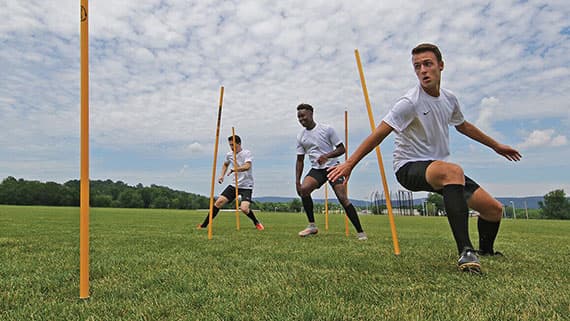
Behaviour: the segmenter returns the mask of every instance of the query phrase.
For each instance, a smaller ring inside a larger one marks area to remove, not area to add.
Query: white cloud
[[[492,97],[484,97],[481,102],[481,105],[478,117],[475,123],[477,127],[487,134],[493,136],[498,136],[492,125],[496,117],[495,118],[496,111],[500,105],[499,99]]]
[[[567,140],[566,136],[560,135],[553,137],[550,143],[551,146],[556,147],[560,146],[564,146],[567,144]]]
[[[136,172],[129,168],[93,168],[94,172],[107,175],[112,179],[138,179],[144,183],[183,186],[202,193],[208,190],[208,175],[196,175],[211,162],[220,85],[226,86],[220,135],[226,137],[234,125],[257,157],[256,170],[269,176],[258,179],[256,194],[294,194],[294,189],[286,183],[293,179],[292,163],[282,164],[281,159],[294,159],[295,136],[300,129],[295,116],[295,106],[302,101],[315,105],[317,121],[333,124],[340,134],[343,130],[343,111],[348,107],[351,137],[349,143],[351,150],[370,132],[353,51],[357,47],[362,57],[375,118],[377,123],[398,97],[417,82],[410,64],[410,49],[419,42],[434,41],[442,48],[446,65],[442,84],[457,94],[467,117],[494,138],[512,137],[523,128],[551,127],[554,132],[529,133],[522,146],[536,146],[538,140],[549,146],[567,146],[570,92],[570,43],[561,30],[568,27],[569,6],[563,1],[507,2],[480,3],[476,1],[418,4],[414,1],[382,2],[369,0],[352,3],[341,1],[220,1],[144,0],[136,2],[102,0],[90,2],[90,94],[92,155],[110,161],[93,164],[132,163],[124,152],[117,156],[107,151],[131,151],[133,155],[160,155],[168,169]],[[0,12],[0,121],[4,133],[0,139],[0,163],[19,159],[34,160],[40,158],[62,162],[62,155],[73,155],[73,160],[54,171],[64,180],[77,177],[77,170],[63,170],[74,167],[78,153],[79,106],[79,2],[68,0],[55,2],[6,0]],[[188,166],[194,177],[190,188],[177,177],[178,171],[169,169],[170,163],[191,159]],[[368,194],[372,183],[366,175],[356,175],[351,187],[352,195]],[[0,176],[26,172],[25,168],[10,165],[0,169]],[[528,123],[545,119],[561,119],[555,126]],[[382,145],[384,157],[391,153],[391,140]],[[358,166],[363,171],[375,168],[372,164]],[[392,176],[390,162],[385,160],[386,171]],[[280,181],[284,187],[280,191],[272,181]]]
[[[528,136],[523,143],[519,144],[519,148],[524,149],[536,147],[555,147],[562,146],[566,145],[567,141],[566,137],[562,135],[555,135],[555,129],[546,129],[544,130],[533,130]]]

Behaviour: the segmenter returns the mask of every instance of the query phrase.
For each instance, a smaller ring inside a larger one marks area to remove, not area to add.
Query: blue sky
[[[398,97],[417,83],[411,64],[410,50],[421,41],[439,44],[446,64],[441,85],[457,93],[466,118],[500,142],[519,148],[524,160],[514,164],[451,129],[451,160],[462,165],[467,173],[495,196],[540,196],[560,187],[570,193],[570,6],[567,1],[449,1],[426,3],[419,1],[277,1],[170,1],[166,0],[118,1],[91,1],[89,9],[90,45],[90,80],[91,178],[120,180],[128,184],[156,184],[205,195],[209,195],[220,85],[225,87],[218,165],[228,150],[225,140],[234,126],[245,147],[254,153],[255,196],[295,196],[295,137],[301,128],[297,121],[295,108],[301,101],[314,105],[316,121],[333,125],[343,136],[345,109],[349,116],[349,152],[353,151],[370,131],[353,50],[360,50],[376,122],[380,121]],[[79,177],[79,1],[30,1],[0,0],[0,178],[11,176],[33,180],[64,182]],[[363,199],[382,186],[374,152],[355,169],[349,185],[351,197]],[[392,168],[392,136],[381,145],[390,190],[399,190]],[[216,194],[225,186],[216,185]]]

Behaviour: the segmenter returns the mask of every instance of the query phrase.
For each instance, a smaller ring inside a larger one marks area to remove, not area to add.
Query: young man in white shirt
[[[485,134],[475,126],[464,119],[457,99],[453,93],[440,87],[441,73],[444,68],[444,63],[438,47],[432,44],[420,44],[412,50],[412,62],[419,84],[399,99],[377,128],[362,143],[346,162],[330,170],[328,176],[331,181],[342,177],[348,178],[355,165],[367,154],[384,140],[391,132],[395,131],[394,169],[398,180],[402,186],[412,191],[427,191],[442,194],[450,226],[460,254],[457,264],[461,271],[480,273],[480,262],[469,238],[468,229],[468,209],[472,208],[480,213],[478,221],[479,241],[479,255],[501,255],[492,248],[498,231],[502,214],[502,204],[471,179],[465,175],[461,166],[446,161],[449,151],[448,127],[453,126],[461,133],[478,142],[491,148],[497,153],[511,161],[519,161],[521,157],[520,153],[512,147],[500,143]]]
[[[250,208],[254,183],[252,165],[253,157],[250,151],[241,147],[241,139],[237,134],[235,137],[236,164],[234,164],[233,152],[234,148],[233,140],[233,136],[227,137],[231,151],[227,153],[222,167],[221,174],[218,179],[218,183],[222,184],[230,163],[232,166],[227,176],[233,175],[236,171],[238,174],[238,194],[241,198],[240,209],[247,217],[251,219],[257,230],[264,230],[264,226],[260,223]],[[235,180],[232,180],[232,183],[226,187],[226,188],[217,199],[214,205],[212,216],[212,220],[215,218],[220,210],[225,204],[234,200],[236,195],[235,184]],[[209,215],[207,215],[202,224],[198,224],[197,228],[200,229],[207,227],[209,223]]]
[[[342,141],[331,126],[314,122],[313,116],[313,107],[308,104],[301,104],[297,106],[297,114],[298,120],[304,128],[297,137],[296,185],[296,190],[301,199],[309,224],[307,228],[299,232],[299,236],[304,237],[318,233],[318,228],[316,227],[313,210],[313,201],[310,194],[316,189],[321,187],[327,180],[327,169],[339,163],[337,157],[345,154],[345,148]],[[338,200],[345,210],[349,219],[357,231],[357,239],[366,241],[367,237],[361,226],[356,210],[348,198],[343,178],[328,181]],[[301,177],[303,172],[305,155],[308,155],[311,162],[311,169],[301,183]]]

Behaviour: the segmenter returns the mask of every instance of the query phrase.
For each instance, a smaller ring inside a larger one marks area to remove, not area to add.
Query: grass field
[[[503,222],[496,248],[505,254],[506,258],[481,258],[485,275],[479,276],[460,273],[455,268],[456,253],[446,219],[435,217],[396,217],[402,255],[394,257],[387,216],[361,216],[363,225],[369,236],[368,242],[356,241],[353,229],[349,238],[344,235],[344,222],[340,215],[331,215],[329,232],[321,222],[319,236],[303,239],[295,234],[307,224],[303,214],[257,213],[266,227],[266,231],[258,232],[245,216],[241,215],[242,231],[235,231],[235,214],[224,212],[214,221],[214,240],[207,240],[207,231],[193,229],[206,212],[166,210],[114,209],[91,209],[91,297],[87,300],[79,300],[79,208],[69,208],[0,206],[0,320],[455,320],[570,320],[570,221],[510,220]],[[471,220],[472,239],[476,241],[476,221]],[[324,217],[320,214],[316,219],[323,223]]]

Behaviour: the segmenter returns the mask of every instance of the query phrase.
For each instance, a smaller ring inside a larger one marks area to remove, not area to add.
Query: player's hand
[[[352,166],[346,162],[329,168],[328,171],[327,177],[329,181],[333,182],[342,177],[346,178],[345,179],[344,183],[346,184],[348,181],[352,170]]]
[[[224,176],[222,174],[218,179],[218,183],[221,184],[222,184],[224,180]]]
[[[522,157],[522,155],[515,149],[507,145],[501,144],[499,144],[494,150],[500,155],[501,155],[511,161],[520,161]]]
[[[317,163],[320,165],[321,165],[325,164],[328,160],[328,158],[326,156],[322,155],[317,159]]]

